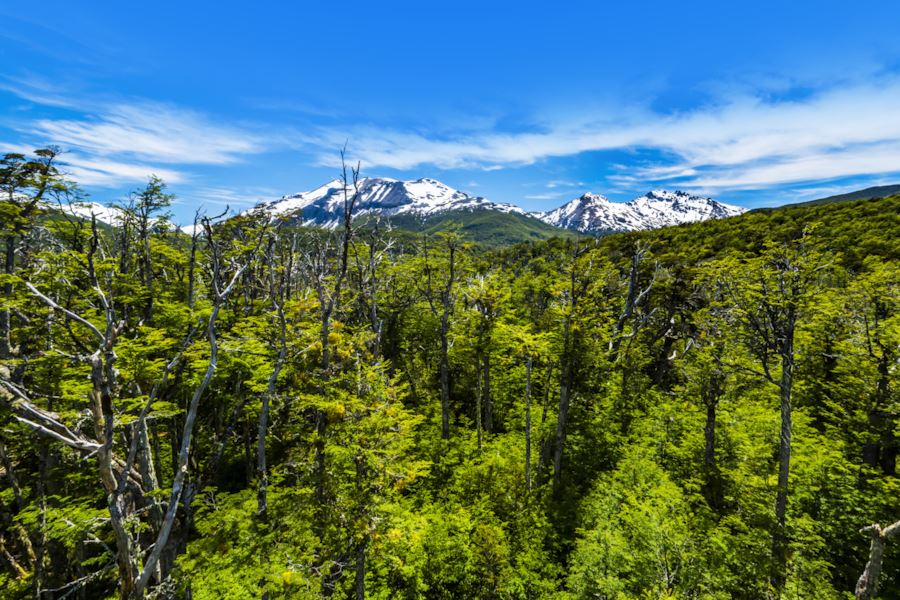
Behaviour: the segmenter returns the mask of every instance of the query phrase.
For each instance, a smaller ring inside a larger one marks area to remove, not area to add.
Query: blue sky
[[[900,35],[900,4],[889,2],[571,2],[567,3],[423,2],[406,3],[66,2],[0,5],[0,153],[57,144],[66,150],[66,168],[94,201],[117,201],[156,172],[179,198],[175,216],[186,221],[197,207],[242,209],[256,202],[315,187],[338,174],[339,148],[347,141],[349,156],[362,161],[364,175],[404,178],[434,177],[467,192],[537,210],[552,208],[588,190],[624,201],[653,188],[684,189],[749,207],[777,205],[877,184],[900,182]]]

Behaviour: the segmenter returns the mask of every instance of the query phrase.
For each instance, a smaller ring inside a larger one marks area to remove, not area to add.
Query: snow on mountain
[[[118,208],[101,204],[96,202],[81,201],[68,204],[58,204],[46,203],[45,208],[53,210],[58,210],[83,219],[90,220],[92,216],[96,216],[97,221],[109,225],[119,225],[122,221],[122,211]]]
[[[98,222],[111,226],[117,227],[122,225],[125,217],[124,212],[121,208],[90,201],[79,201],[68,204],[63,204],[45,203],[44,208],[51,210],[56,210],[84,220],[89,221],[94,215]],[[178,228],[184,232],[190,234],[193,229],[193,225]],[[159,219],[154,218],[150,221],[155,224],[159,224]]]
[[[469,211],[483,209],[512,213],[527,214],[524,210],[509,204],[500,204],[453,189],[434,179],[426,178],[410,181],[403,181],[386,178],[365,178],[359,181],[359,197],[354,211],[354,215],[380,214],[386,216],[409,214],[424,217],[453,210],[465,210]],[[344,210],[345,191],[342,181],[336,179],[311,191],[285,196],[278,200],[259,204],[252,210],[262,210],[279,215],[289,215],[300,214],[303,224],[336,227],[341,221]],[[349,198],[353,195],[352,184],[346,191]]]
[[[745,212],[743,208],[718,202],[710,198],[705,198],[680,191],[654,190],[627,203],[612,202],[603,196],[587,193],[552,211],[533,213],[537,218],[555,226],[587,233],[601,233],[613,231],[632,231],[649,229],[738,215]]]
[[[379,214],[384,216],[411,215],[421,218],[457,210],[488,210],[532,216],[548,224],[566,229],[595,234],[617,231],[636,231],[733,216],[743,213],[745,209],[681,191],[654,190],[629,202],[613,202],[601,195],[587,193],[551,211],[529,213],[513,205],[492,202],[482,197],[472,196],[429,178],[407,181],[384,178],[366,178],[359,181],[359,196],[354,212],[356,216]],[[253,210],[300,218],[304,225],[316,225],[331,228],[338,226],[343,218],[344,202],[344,187],[341,180],[336,179],[310,191],[285,196],[278,200],[259,204]],[[46,205],[87,220],[94,214],[100,222],[115,226],[122,223],[122,209],[93,202],[80,202],[69,205]],[[193,225],[180,228],[185,233],[192,233]],[[351,185],[346,194],[353,195]]]
[[[640,216],[629,204],[611,202],[605,196],[589,193],[585,194],[554,210],[541,213],[534,213],[536,217],[549,224],[566,229],[584,232],[599,232],[613,230],[631,231],[643,228]]]
[[[723,218],[741,214],[747,210],[737,206],[721,203],[710,198],[695,196],[683,191],[655,190],[630,202],[645,218],[645,223],[652,228]]]

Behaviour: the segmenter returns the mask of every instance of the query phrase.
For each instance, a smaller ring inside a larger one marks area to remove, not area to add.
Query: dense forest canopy
[[[344,173],[346,221],[334,231],[297,228],[259,214],[229,219],[199,216],[192,236],[171,225],[166,211],[173,198],[157,178],[121,202],[123,220],[112,228],[51,209],[79,197],[77,188],[58,172],[54,149],[6,157],[0,163],[0,219],[5,255],[0,312],[0,596],[7,598],[704,598],[874,598],[900,598],[900,551],[891,546],[900,512],[897,470],[900,337],[900,197],[777,209],[691,225],[591,239],[569,237],[496,248],[474,245],[458,232],[405,234],[351,222],[357,172]]]

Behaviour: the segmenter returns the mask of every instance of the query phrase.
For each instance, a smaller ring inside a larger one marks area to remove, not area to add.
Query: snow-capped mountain
[[[98,222],[113,226],[120,225],[123,219],[122,210],[116,207],[89,201],[80,201],[67,204],[44,203],[44,208],[51,211],[56,210],[72,215],[81,219],[90,220],[92,216],[95,216]]]
[[[359,181],[359,195],[354,211],[357,217],[378,214],[388,217],[408,214],[423,222],[430,217],[453,211],[491,211],[528,218],[535,218],[549,225],[582,233],[599,234],[620,231],[635,231],[732,216],[744,213],[745,209],[681,191],[654,190],[629,202],[613,202],[601,195],[587,193],[552,211],[529,213],[511,204],[496,203],[479,196],[472,196],[429,178],[407,181],[384,178],[366,178]],[[337,179],[310,191],[285,196],[280,199],[259,204],[253,210],[288,217],[304,224],[334,228],[342,222],[344,208],[344,185]],[[93,202],[81,202],[63,206],[49,206],[89,220],[92,214],[101,222],[115,226],[122,223],[122,209]],[[181,229],[190,234],[191,225]],[[352,188],[347,190],[348,196],[353,194]]]
[[[471,211],[484,209],[526,215],[525,211],[513,205],[494,203],[482,197],[471,196],[430,178],[425,178],[412,181],[403,181],[386,178],[366,178],[359,181],[359,196],[353,212],[357,217],[377,213],[387,217],[408,214],[423,218],[445,212],[457,210]],[[336,179],[311,191],[285,196],[278,200],[259,204],[252,210],[262,210],[278,215],[298,215],[304,225],[317,225],[332,228],[340,223],[344,212],[345,190],[341,180]],[[354,190],[349,186],[346,192],[351,197]]]
[[[586,233],[604,233],[614,231],[635,231],[727,217],[742,214],[746,209],[680,191],[655,190],[626,203],[613,202],[600,195],[587,193],[554,210],[532,214],[544,222],[563,228]]]

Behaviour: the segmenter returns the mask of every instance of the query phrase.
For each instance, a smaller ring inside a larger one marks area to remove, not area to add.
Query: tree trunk
[[[779,591],[783,589],[786,579],[788,541],[786,529],[786,516],[791,455],[792,419],[791,397],[792,393],[794,358],[793,341],[794,335],[794,327],[791,316],[781,347],[782,369],[779,386],[781,421],[779,455],[779,468],[775,511],[776,521],[773,536],[773,549],[772,554],[774,562],[773,586]]]
[[[12,357],[11,336],[11,321],[9,308],[4,308],[0,313],[0,360],[7,360]],[[15,269],[15,236],[11,235],[6,237],[5,262],[5,274],[12,275]],[[11,301],[13,288],[11,281],[3,284],[2,289],[4,302]]]
[[[546,482],[545,468],[549,460],[552,443],[552,439],[548,437],[544,437],[543,433],[547,419],[548,409],[552,389],[553,373],[553,364],[548,365],[548,370],[544,390],[544,395],[542,403],[540,426],[541,435],[539,437],[540,442],[539,455],[536,477],[539,486]]]
[[[529,492],[532,488],[531,469],[531,385],[532,357],[529,357],[527,362],[526,371],[526,385],[525,389],[526,403],[526,429],[525,470],[526,488]]]
[[[444,311],[442,315],[440,337],[441,346],[440,363],[441,408],[441,430],[442,438],[446,440],[450,438],[449,417],[449,399],[450,395],[449,374],[449,343],[448,339],[449,321],[449,308],[446,301]]]
[[[286,321],[282,302],[278,297],[281,292],[276,286],[274,257],[275,247],[277,240],[273,235],[269,241],[267,252],[267,261],[269,265],[269,290],[272,306],[276,314],[279,331],[279,351],[267,384],[267,390],[263,396],[258,425],[257,448],[257,477],[258,481],[257,500],[257,517],[264,523],[268,521],[267,487],[268,483],[267,472],[266,440],[270,407],[270,400],[274,397],[278,378],[286,356]]]
[[[476,377],[478,382],[476,392],[476,423],[477,435],[478,449],[481,450],[483,441],[483,425],[482,421],[483,407],[483,394],[484,392],[480,377]]]
[[[553,461],[554,469],[554,488],[559,485],[561,477],[561,464],[566,430],[567,418],[569,407],[569,391],[567,382],[562,382],[560,388],[560,401],[558,413],[556,432],[554,442],[554,457]]]
[[[485,431],[489,434],[493,433],[493,413],[490,374],[490,357],[489,352],[485,352],[483,359],[484,412],[484,423]]]
[[[715,433],[717,413],[717,402],[712,401],[707,403],[706,410],[706,420],[704,429],[705,443],[704,464],[707,469],[715,469],[716,465],[715,442]]]
[[[361,541],[357,547],[355,581],[355,596],[356,600],[364,600],[365,596],[365,575],[366,553],[366,541]]]
[[[450,317],[453,305],[452,289],[455,278],[455,246],[451,244],[449,250],[448,279],[445,287],[441,292],[442,308],[440,333],[441,343],[440,368],[442,427],[442,438],[446,440],[450,438],[449,415],[450,408],[449,351],[449,338]]]
[[[705,443],[704,462],[704,492],[707,502],[712,509],[716,511],[720,510],[723,504],[722,491],[722,483],[716,457],[715,434],[717,416],[718,398],[708,398],[706,402],[706,420],[704,430]]]
[[[267,522],[267,486],[266,439],[270,406],[270,399],[274,396],[278,378],[286,356],[286,325],[283,311],[280,304],[277,307],[280,325],[280,344],[279,353],[268,382],[267,391],[263,396],[258,428],[257,453],[258,499],[258,515],[261,521]]]
[[[882,530],[878,524],[874,524],[861,530],[862,533],[870,533],[871,541],[869,557],[865,568],[857,583],[855,590],[855,600],[872,600],[877,592],[878,582],[881,571],[885,543],[900,532],[900,521],[899,521]]]
[[[240,267],[224,290],[220,290],[218,283],[219,271],[218,256],[213,249],[213,291],[215,295],[211,312],[207,322],[207,337],[210,349],[210,354],[204,376],[191,398],[185,416],[181,442],[166,512],[163,521],[152,550],[148,555],[135,585],[134,596],[141,598],[148,585],[150,579],[157,571],[157,566],[163,553],[167,548],[179,503],[185,487],[194,428],[200,401],[210,383],[217,367],[219,349],[216,334],[216,321],[221,307],[245,269]],[[185,499],[185,506],[189,506],[189,497]],[[207,223],[207,232],[211,239],[210,229]]]
[[[564,353],[562,359],[562,365],[560,381],[560,398],[557,419],[557,425],[554,443],[554,488],[558,487],[561,476],[561,464],[566,431],[567,420],[569,408],[570,396],[571,358],[570,322],[567,318],[564,327]]]

